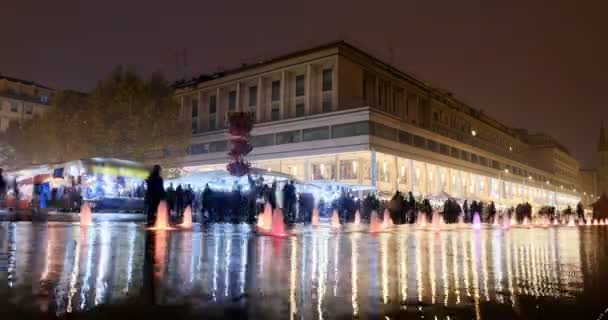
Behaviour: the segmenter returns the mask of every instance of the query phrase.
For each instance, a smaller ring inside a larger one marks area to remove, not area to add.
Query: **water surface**
[[[450,227],[437,232],[410,226],[400,226],[389,232],[372,234],[349,227],[335,233],[329,228],[298,227],[293,237],[277,238],[256,235],[245,225],[212,225],[189,231],[145,231],[140,224],[103,222],[87,229],[68,223],[0,223],[0,308],[7,310],[26,310],[63,317],[73,314],[87,315],[108,305],[120,310],[140,310],[170,307],[180,311],[178,317],[236,317],[258,319],[346,319],[350,318],[459,319],[598,319],[608,306],[608,227],[547,227],[502,229],[489,227],[476,231],[466,228]]]

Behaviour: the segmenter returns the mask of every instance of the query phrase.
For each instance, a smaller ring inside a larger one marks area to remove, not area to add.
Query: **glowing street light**
[[[471,134],[472,136],[476,136],[477,135],[477,131],[475,130],[471,130]]]

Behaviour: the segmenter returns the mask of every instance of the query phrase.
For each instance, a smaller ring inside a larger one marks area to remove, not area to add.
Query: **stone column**
[[[400,172],[398,164],[398,158],[399,157],[395,156],[393,158],[393,163],[394,173],[396,173],[392,176],[395,176],[392,178],[395,192],[396,191],[398,191],[399,187],[399,180]]]
[[[414,190],[414,181],[415,175],[413,161],[411,158],[409,161],[409,189],[410,189],[409,191],[413,192]],[[418,180],[417,183],[419,183]]]
[[[305,78],[305,115],[308,115],[312,113],[311,108],[313,104],[314,99],[313,95],[314,93],[312,86],[313,81],[312,80],[312,74],[313,72],[311,63],[306,65]]]
[[[284,69],[281,73],[280,94],[280,104],[279,119],[285,119],[287,116],[287,105],[288,101],[286,101],[288,95],[286,91],[287,86],[286,85],[286,78],[287,80],[286,72]]]
[[[245,109],[241,107],[241,83],[237,81],[235,90],[236,92],[235,111],[242,111]]]
[[[264,106],[262,106],[263,101],[264,101],[262,97],[264,92],[263,87],[263,79],[260,75],[260,77],[258,77],[257,86],[257,90],[256,111],[256,122],[260,122],[264,121],[264,111],[266,111]]]
[[[377,188],[377,165],[376,152],[377,151],[373,150],[371,152],[371,163],[370,167],[371,173],[370,172],[371,183],[373,187]]]
[[[341,177],[340,178],[339,161],[337,153],[334,157],[334,170],[335,170],[334,174],[335,180],[336,182],[340,181]]]
[[[303,180],[307,181],[311,181],[312,179],[312,177],[310,175],[310,163],[308,157],[305,161],[305,166],[304,171],[305,179]]]
[[[224,109],[222,105],[221,93],[221,89],[217,87],[216,92],[216,114],[217,118],[216,123],[216,127],[217,129],[221,129],[225,127],[226,126],[226,122],[224,113]]]

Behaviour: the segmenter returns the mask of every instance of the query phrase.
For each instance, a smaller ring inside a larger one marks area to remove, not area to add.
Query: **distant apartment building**
[[[537,135],[509,127],[456,99],[451,93],[435,88],[344,42],[336,42],[219,73],[201,76],[190,81],[176,84],[175,94],[182,106],[182,116],[191,120],[193,136],[189,154],[184,163],[188,170],[210,170],[223,168],[228,161],[229,140],[226,131],[226,114],[231,111],[250,111],[255,114],[256,124],[253,131],[254,150],[249,158],[256,167],[287,173],[302,181],[313,183],[330,183],[371,188],[388,195],[397,191],[411,191],[417,196],[431,196],[442,192],[461,199],[492,201],[507,207],[527,200],[536,206],[554,205],[560,208],[576,205],[582,196],[578,162],[555,140],[545,135]]]
[[[7,130],[11,122],[21,122],[34,116],[45,112],[49,107],[54,91],[54,90],[45,86],[33,82],[4,76],[0,74],[0,133]]]

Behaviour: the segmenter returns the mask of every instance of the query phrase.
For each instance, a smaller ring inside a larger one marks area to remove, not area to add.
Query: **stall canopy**
[[[446,192],[442,190],[438,193],[429,197],[428,199],[431,201],[434,201],[443,202],[447,200],[456,200],[455,198],[450,195]]]
[[[174,186],[181,185],[190,185],[195,188],[202,188],[208,184],[211,188],[221,190],[231,190],[235,184],[247,189],[249,185],[249,181],[247,176],[237,177],[232,175],[225,170],[215,170],[211,171],[197,172],[190,173],[182,177],[165,181],[166,187],[171,182]],[[282,182],[296,179],[293,176],[279,172],[272,171],[256,168],[251,168],[251,177],[256,181],[261,177],[263,178],[265,183],[272,183],[273,181]]]
[[[608,197],[604,193],[593,205],[593,217],[596,219],[604,219],[608,218]]]

